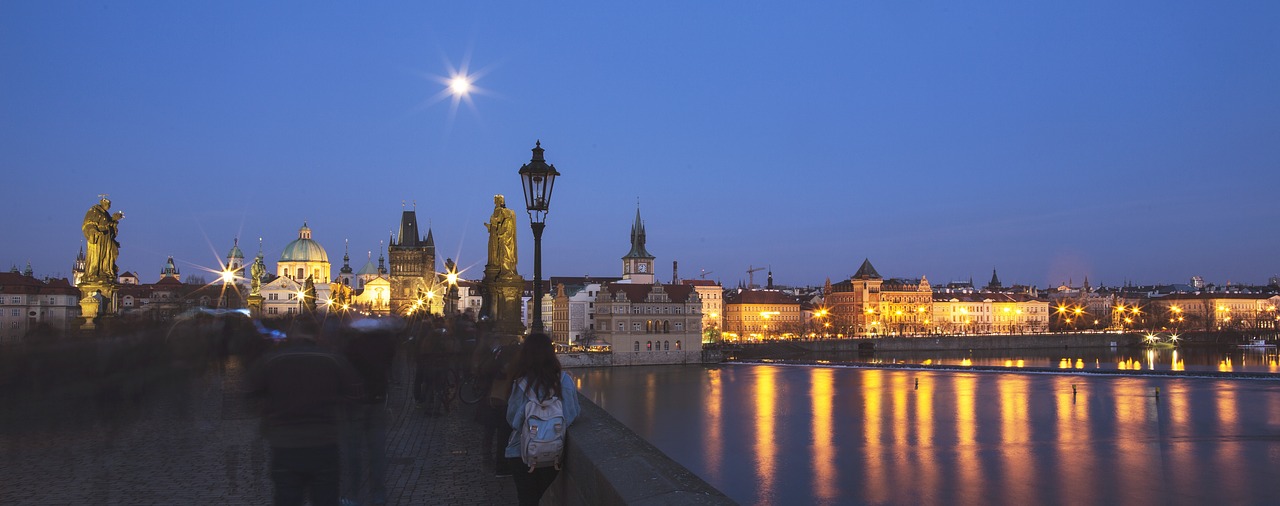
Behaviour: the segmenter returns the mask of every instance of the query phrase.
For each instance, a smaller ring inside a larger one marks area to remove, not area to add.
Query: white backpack
[[[528,465],[530,474],[536,468],[554,465],[558,471],[561,467],[561,460],[564,448],[566,427],[564,421],[563,404],[558,392],[545,400],[538,400],[533,388],[529,388],[526,382],[522,381],[526,396],[523,425],[518,428],[519,446],[523,462]]]

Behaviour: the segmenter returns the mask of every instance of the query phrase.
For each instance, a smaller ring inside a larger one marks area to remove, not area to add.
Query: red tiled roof
[[[75,295],[79,292],[65,279],[59,278],[45,281],[18,273],[5,272],[0,274],[0,293],[21,294]]]
[[[629,301],[633,303],[642,303],[655,287],[661,286],[672,302],[679,303],[684,303],[688,301],[690,296],[694,291],[692,286],[684,285],[656,285],[636,284],[610,283],[604,287],[604,290],[609,292],[610,296],[615,296],[619,292],[624,293]]]
[[[725,303],[730,304],[799,304],[798,300],[782,292],[766,290],[745,290],[737,293],[734,293],[727,297]]]

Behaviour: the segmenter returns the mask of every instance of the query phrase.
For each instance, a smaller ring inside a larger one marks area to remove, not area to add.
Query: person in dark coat
[[[294,325],[280,348],[263,356],[250,371],[248,381],[248,394],[262,400],[262,432],[271,449],[271,476],[275,486],[274,503],[278,506],[294,506],[303,504],[309,497],[312,506],[335,506],[339,504],[340,459],[339,446],[339,411],[348,404],[362,398],[364,390],[361,380],[349,362],[341,356],[322,349],[317,345],[316,326],[307,321]]]
[[[398,326],[398,319],[361,319],[351,325],[350,338],[345,348],[345,355],[362,379],[364,387],[364,394],[361,399],[350,407],[346,435],[346,470],[349,484],[344,494],[349,504],[355,504],[360,494],[364,470],[362,454],[367,455],[369,474],[369,486],[372,505],[386,504],[385,476],[387,467],[386,446],[388,423],[387,388],[396,348],[395,337]]]

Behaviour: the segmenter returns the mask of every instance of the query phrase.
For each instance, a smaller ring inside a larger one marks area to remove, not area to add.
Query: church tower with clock
[[[653,270],[655,257],[648,252],[645,247],[646,237],[645,228],[640,216],[640,212],[637,207],[635,219],[631,231],[631,250],[622,258],[623,266],[623,276],[624,282],[635,284],[653,284],[655,278]]]

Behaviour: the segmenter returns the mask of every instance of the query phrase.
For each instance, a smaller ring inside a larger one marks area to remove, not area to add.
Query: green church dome
[[[324,248],[318,243],[311,239],[311,231],[304,221],[304,224],[299,231],[299,238],[286,245],[282,252],[280,262],[328,262],[327,254]]]

